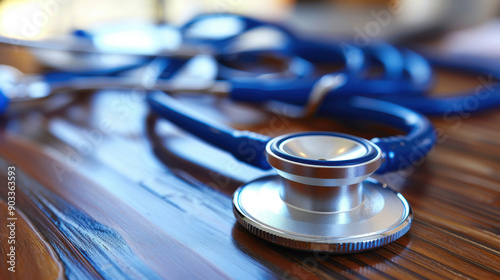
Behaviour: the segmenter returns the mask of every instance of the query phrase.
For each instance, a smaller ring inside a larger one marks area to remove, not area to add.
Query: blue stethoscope
[[[433,57],[429,60],[410,50],[396,48],[383,42],[376,42],[363,49],[340,42],[320,42],[299,38],[282,26],[236,15],[201,15],[175,31],[181,43],[190,46],[203,46],[202,59],[196,52],[191,55],[174,51],[160,53],[163,58],[152,60],[155,51],[143,50],[132,63],[83,72],[62,72],[27,78],[8,67],[0,68],[1,76],[3,111],[7,111],[10,105],[37,98],[46,99],[53,92],[107,87],[148,89],[147,101],[152,111],[194,135],[231,154],[239,160],[264,170],[273,168],[277,174],[252,181],[236,190],[233,199],[233,209],[238,222],[253,233],[271,242],[297,249],[346,253],[363,251],[384,245],[397,239],[409,230],[413,216],[410,206],[403,196],[370,177],[374,173],[385,173],[405,168],[424,157],[436,143],[435,132],[430,122],[421,114],[442,114],[455,113],[452,108],[473,95],[442,98],[434,98],[424,95],[433,86],[433,75],[429,61],[440,66],[449,66],[488,75],[492,69],[480,64],[465,64],[442,57]],[[235,101],[259,103],[272,101],[303,108],[300,116],[309,117],[313,115],[350,121],[361,119],[380,122],[404,131],[404,135],[368,140],[340,133],[326,132],[307,132],[288,134],[274,138],[247,131],[239,131],[206,118],[165,92],[205,92]],[[174,82],[185,67],[197,59],[214,66],[210,81],[201,85],[180,86]],[[278,34],[277,44],[253,49],[242,48],[252,33],[267,28]],[[499,87],[485,87],[489,94],[487,99],[478,98],[474,109],[478,110],[500,105]],[[155,69],[155,83],[146,86],[127,72],[146,65]],[[88,32],[79,31],[74,34],[89,43],[94,53],[99,53],[91,43],[100,39]],[[279,70],[253,69],[262,66],[261,60],[268,58],[281,65]],[[371,78],[369,71],[377,67],[382,68],[381,74]],[[322,66],[340,65],[341,70],[322,70]],[[85,53],[81,48],[74,51]]]

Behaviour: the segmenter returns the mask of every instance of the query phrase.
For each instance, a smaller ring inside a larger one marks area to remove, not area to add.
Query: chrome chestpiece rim
[[[297,249],[338,253],[352,253],[372,249],[389,243],[399,238],[409,230],[412,218],[411,208],[402,195],[393,191],[369,176],[381,166],[382,152],[374,143],[364,139],[343,134],[323,132],[310,132],[284,135],[271,140],[266,147],[268,162],[280,176],[269,176],[251,182],[238,189],[234,194],[233,201],[235,215],[240,223],[255,235],[277,244]]]

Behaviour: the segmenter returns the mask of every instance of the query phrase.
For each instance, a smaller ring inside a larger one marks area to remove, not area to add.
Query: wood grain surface
[[[108,91],[95,94],[84,94],[70,106],[49,114],[35,112],[16,119],[3,122],[0,137],[0,211],[2,219],[1,234],[1,279],[190,279],[194,278],[213,279],[266,279],[270,278],[289,279],[398,279],[451,278],[500,279],[500,129],[500,111],[476,112],[464,111],[456,117],[444,116],[431,119],[440,133],[440,142],[425,161],[414,168],[386,175],[379,178],[404,195],[412,206],[415,215],[412,227],[407,234],[392,244],[368,252],[346,255],[334,255],[296,251],[277,246],[255,237],[236,223],[231,206],[231,195],[238,186],[266,173],[239,163],[231,157],[193,138],[166,122],[149,115],[142,96],[129,92]],[[322,130],[346,132],[368,138],[389,135],[395,132],[376,125],[364,126],[354,123],[341,123],[330,120],[293,120],[249,106],[205,98],[187,97],[183,99],[208,117],[230,123],[237,128],[248,129],[272,135],[304,130]],[[17,267],[15,274],[7,271],[6,254],[8,249],[6,239],[7,165],[16,165]],[[478,79],[451,73],[441,73],[436,95],[444,95],[456,89],[473,88],[479,84]]]

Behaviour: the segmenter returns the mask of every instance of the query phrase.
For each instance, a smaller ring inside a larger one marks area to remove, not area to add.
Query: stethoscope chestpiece
[[[266,146],[268,163],[275,169],[279,176],[269,176],[255,180],[239,188],[235,193],[233,199],[234,212],[238,222],[254,234],[273,243],[296,249],[337,253],[353,253],[376,248],[396,240],[409,230],[412,219],[411,209],[405,198],[369,176],[380,167],[382,160],[382,153],[379,147],[368,140],[344,134],[324,132],[292,133],[272,139]]]

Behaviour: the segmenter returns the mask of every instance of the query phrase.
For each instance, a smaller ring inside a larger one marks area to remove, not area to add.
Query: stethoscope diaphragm
[[[307,132],[285,135],[274,139],[269,142],[266,149],[268,161],[279,175],[264,177],[246,184],[236,191],[233,198],[233,209],[238,222],[252,233],[266,240],[284,246],[296,249],[337,253],[352,253],[376,248],[396,240],[409,230],[412,219],[411,207],[403,196],[377,181],[367,178],[381,166],[382,151],[370,141],[344,134],[323,132]]]

